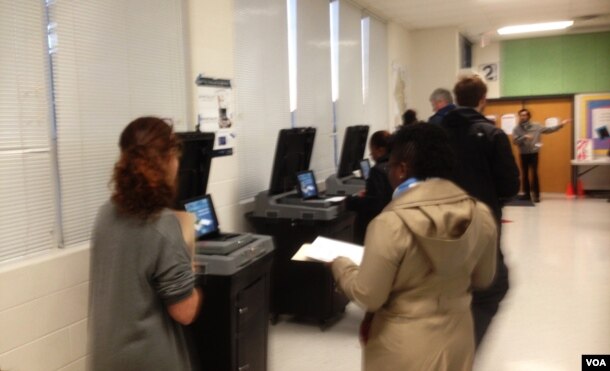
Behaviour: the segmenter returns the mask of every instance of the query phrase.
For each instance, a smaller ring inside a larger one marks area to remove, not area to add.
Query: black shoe
[[[516,199],[523,201],[531,201],[531,199],[529,195],[521,195]]]
[[[538,203],[540,203],[540,197],[538,196],[534,196],[533,198],[533,202]]]

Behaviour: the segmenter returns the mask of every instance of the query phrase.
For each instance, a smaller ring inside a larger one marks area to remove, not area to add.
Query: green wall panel
[[[530,53],[529,40],[517,40],[510,43],[503,43],[501,47],[501,81],[502,95],[507,95],[507,92],[517,91],[526,93],[521,95],[530,95]]]
[[[562,76],[562,65],[557,62],[558,58],[562,53],[562,43],[558,40],[552,40],[538,44],[534,42],[530,43],[530,84],[530,95],[543,95],[550,91],[560,91],[564,88],[560,76]]]
[[[592,36],[587,38],[580,37],[578,38],[568,37],[560,41],[563,43],[563,52],[560,57],[559,61],[561,62],[563,69],[563,73],[561,76],[563,80],[562,92],[568,93],[573,92],[585,92],[595,90],[594,68],[592,68],[592,64],[595,60],[593,57],[595,53],[592,49],[594,45]]]
[[[610,91],[610,32],[603,33],[568,35],[563,36],[504,41],[501,45],[501,96],[512,96],[547,95]]]
[[[599,57],[598,57],[594,66],[595,70],[600,72],[595,74],[596,82],[598,87],[597,91],[610,91],[609,87],[610,85],[610,31],[609,33],[599,34],[595,34],[595,45],[601,45],[602,47],[598,48]]]

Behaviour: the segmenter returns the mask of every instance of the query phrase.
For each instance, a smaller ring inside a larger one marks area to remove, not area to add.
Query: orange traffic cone
[[[574,198],[574,191],[573,187],[572,182],[569,182],[566,189],[566,197],[569,198]]]
[[[576,192],[577,196],[582,197],[585,195],[583,185],[581,180],[577,180],[577,187]]]

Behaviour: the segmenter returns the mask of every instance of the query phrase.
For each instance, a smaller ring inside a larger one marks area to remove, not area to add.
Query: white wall
[[[487,98],[500,98],[500,78],[502,71],[502,67],[500,63],[500,42],[492,42],[483,48],[477,44],[473,45],[472,51],[473,55],[473,69],[483,75],[483,71],[479,70],[482,64],[487,64],[496,63],[498,66],[498,80],[494,81],[486,81],[488,89]]]
[[[0,266],[0,366],[1,370],[20,371],[44,371],[48,370],[75,371],[85,370],[87,347],[87,315],[89,268],[89,250],[87,246],[64,250],[55,250],[38,257]]]
[[[388,71],[388,90],[388,116],[392,130],[397,126],[401,124],[404,108],[410,108],[413,104],[413,84],[412,77],[413,62],[412,53],[413,47],[410,33],[399,25],[391,22],[387,25],[388,51],[388,61],[390,65]],[[396,80],[402,75],[402,80],[404,87],[400,86],[401,83]],[[404,103],[405,107],[399,108],[401,99]]]
[[[191,55],[189,80],[193,82],[193,91],[195,92],[194,81],[199,74],[203,74],[208,77],[234,79],[234,10],[233,1],[193,0],[188,1],[189,32]],[[213,195],[214,202],[222,230],[229,231],[244,231],[250,229],[243,217],[250,205],[239,205],[238,178],[239,173],[237,155],[241,138],[237,138],[233,155],[213,158],[210,173],[207,192]],[[196,94],[192,93],[193,113],[193,122],[195,122],[197,113]],[[240,125],[244,123],[237,117],[234,125]]]
[[[410,31],[412,46],[411,58],[413,62],[412,75],[412,84],[413,94],[409,108],[415,109],[420,119],[427,119],[433,112],[428,98],[434,89],[441,87],[451,90],[456,82],[459,70],[459,34],[457,28],[438,28],[427,30]]]

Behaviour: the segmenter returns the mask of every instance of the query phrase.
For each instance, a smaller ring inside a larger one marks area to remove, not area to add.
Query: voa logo
[[[605,367],[607,366],[606,362],[604,358],[599,359],[597,358],[585,358],[585,362],[588,368],[589,367]]]
[[[582,367],[581,369],[582,371],[595,370],[610,370],[610,355],[606,354],[583,354],[581,360]]]

